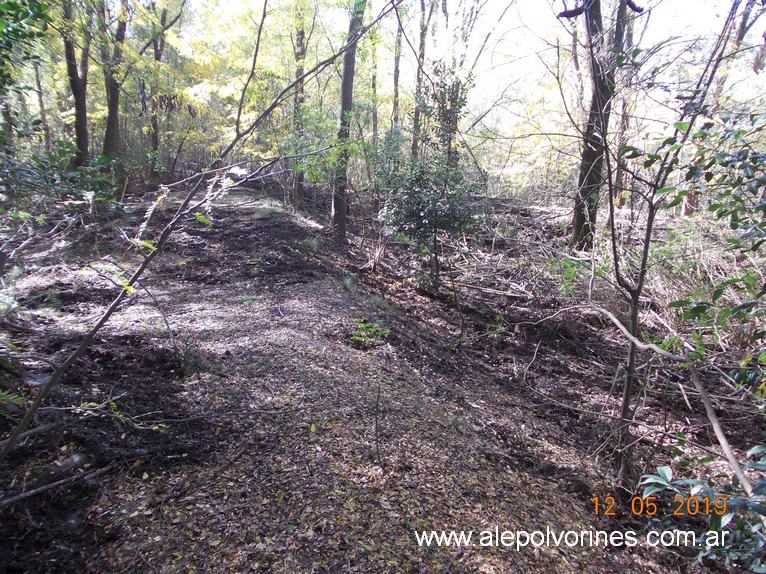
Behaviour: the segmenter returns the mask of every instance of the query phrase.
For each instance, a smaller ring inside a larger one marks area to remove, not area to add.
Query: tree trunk
[[[103,146],[103,155],[108,158],[113,159],[120,157],[122,153],[122,144],[119,120],[119,110],[121,86],[117,76],[118,68],[122,61],[123,45],[126,34],[129,15],[128,10],[128,0],[121,0],[120,12],[113,41],[113,50],[110,58],[107,52],[108,47],[104,46],[102,53],[102,61],[105,84],[105,93],[107,105],[107,112],[106,125]],[[106,7],[103,1],[100,6],[103,26],[106,33]]]
[[[416,81],[415,106],[413,117],[411,154],[412,161],[417,160],[419,155],[420,135],[421,111],[422,102],[423,68],[425,64],[425,57],[427,34],[428,27],[434,10],[435,2],[431,0],[428,16],[426,18],[426,0],[420,0],[420,31],[418,55]]]
[[[367,0],[355,0],[353,11],[350,21],[347,43],[353,43],[344,55],[342,78],[340,126],[337,138],[343,147],[337,166],[332,206],[332,223],[337,240],[346,242],[347,197],[346,192],[348,177],[349,149],[344,144],[348,143],[350,132],[350,127],[353,104],[353,86],[355,70],[356,43],[358,32],[362,25]]]
[[[378,64],[377,49],[377,45],[373,40],[372,49],[372,60],[371,83],[372,113],[372,130],[371,143],[374,148],[377,148],[379,141],[379,127],[378,104],[377,81],[377,68]]]
[[[615,201],[616,207],[621,208],[625,206],[630,195],[631,191],[626,184],[626,178],[625,159],[619,156],[615,170],[615,190],[617,194]],[[630,108],[627,95],[623,94],[621,98],[620,120],[617,137],[617,145],[618,155],[621,148],[627,144],[627,137],[630,126],[630,116],[629,112]],[[628,14],[626,23],[624,47],[625,52],[633,51],[634,46],[634,40],[633,27],[634,17]],[[628,68],[621,76],[621,86],[628,87],[632,82],[631,76],[635,73],[632,68]]]
[[[372,103],[372,130],[371,143],[373,149],[377,149],[379,144],[379,125],[378,104],[377,81],[378,55],[377,57],[377,43],[373,40],[372,49],[372,72],[371,81]],[[373,184],[372,195],[372,204],[371,206],[373,213],[377,214],[380,209],[380,198],[377,186]],[[373,173],[372,159],[368,153],[367,158],[368,181],[374,181]]]
[[[400,122],[399,115],[399,86],[400,66],[402,46],[402,29],[401,24],[397,24],[397,29],[395,42],[394,57],[393,84],[392,123],[392,130],[398,128]]]
[[[39,61],[34,61],[34,67],[35,79],[41,125],[43,129],[44,145],[45,151],[50,151],[51,145],[51,138],[50,127],[47,118],[47,112],[43,95],[43,91],[41,82],[39,65]]]
[[[305,102],[305,82],[303,78],[305,70],[305,60],[307,50],[305,28],[305,18],[303,7],[299,5],[300,0],[295,5],[295,37],[294,56],[296,65],[295,72],[296,82],[293,106],[293,115],[294,131],[297,138],[302,141],[305,129],[303,114],[303,106]],[[294,162],[293,168],[294,176],[292,199],[293,205],[297,205],[305,199],[305,173],[299,160]]]
[[[625,207],[628,198],[631,192],[626,184],[626,172],[623,158],[619,158],[615,170],[614,184],[616,193],[615,203],[616,207],[621,208]],[[627,133],[629,126],[628,101],[623,97],[621,108],[621,114],[619,130],[617,137],[617,150],[621,149],[627,142]]]
[[[592,83],[591,105],[583,138],[583,144],[573,220],[573,232],[570,243],[574,249],[592,249],[597,216],[599,195],[603,180],[604,153],[612,101],[615,91],[615,66],[614,59],[617,53],[623,49],[627,5],[625,0],[619,0],[614,33],[608,50],[605,42],[600,0],[586,0],[585,11],[590,56]]]
[[[151,132],[150,136],[151,154],[149,160],[149,179],[147,187],[148,192],[155,191],[159,188],[160,176],[157,168],[160,158],[160,148],[159,150],[160,139],[159,104],[157,90],[154,86],[150,98],[150,120]],[[164,32],[152,39],[153,60],[158,65],[163,59],[166,44]],[[167,21],[168,13],[167,8],[163,8],[160,17],[160,25],[163,31],[167,28]]]
[[[72,36],[74,23],[71,0],[63,2],[63,15],[68,27],[62,32],[63,38],[66,65],[68,79],[74,102],[75,116],[74,121],[76,153],[72,161],[72,168],[80,167],[86,164],[89,152],[89,135],[87,115],[87,84],[89,65],[89,52],[91,36],[89,32],[92,21],[92,13],[88,12],[88,20],[85,27],[85,41],[81,50],[79,70]]]
[[[12,157],[14,156],[14,139],[13,118],[11,102],[7,93],[0,93],[0,113],[2,116],[3,127],[2,140],[2,152],[6,155]]]

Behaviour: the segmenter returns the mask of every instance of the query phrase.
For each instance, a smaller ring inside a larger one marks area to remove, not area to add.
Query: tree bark
[[[399,115],[399,86],[400,66],[402,46],[402,29],[401,22],[398,21],[395,41],[394,56],[393,83],[392,124],[392,130],[393,130],[399,127],[400,120]]]
[[[158,189],[160,177],[157,167],[160,153],[159,149],[160,139],[159,110],[159,104],[155,87],[153,87],[150,99],[150,120],[151,132],[150,136],[151,154],[149,161],[149,172],[148,191],[154,191]],[[168,13],[167,8],[163,8],[160,17],[160,26],[164,32],[152,38],[153,61],[158,64],[162,61],[164,54],[166,42],[165,41],[164,30],[166,30]]]
[[[295,37],[294,56],[296,65],[295,72],[296,83],[293,104],[293,116],[294,130],[296,137],[302,140],[305,130],[303,115],[303,106],[305,102],[305,82],[304,78],[305,68],[305,60],[307,51],[304,8],[300,4],[300,0],[297,0],[295,7]],[[297,205],[305,199],[305,173],[299,161],[296,161],[293,167],[294,177],[292,199],[293,205]]]
[[[121,84],[117,76],[118,68],[122,61],[123,51],[123,45],[126,34],[129,15],[128,10],[128,0],[121,0],[120,11],[113,40],[113,47],[111,57],[108,53],[108,46],[104,45],[102,49],[102,61],[105,84],[105,93],[107,105],[107,114],[103,148],[103,156],[114,160],[122,155],[122,143],[119,120],[119,111]],[[106,5],[102,0],[100,7],[103,31],[107,32]]]
[[[0,95],[0,114],[2,115],[3,129],[2,143],[3,153],[8,156],[13,157],[14,155],[14,132],[12,108],[11,102],[7,93],[4,91]]]
[[[344,55],[342,78],[340,127],[336,138],[343,147],[337,164],[331,216],[334,232],[337,239],[341,242],[346,242],[347,199],[346,190],[348,182],[348,166],[350,155],[347,145],[350,134],[350,127],[353,104],[353,87],[355,71],[356,42],[358,38],[358,33],[362,26],[367,0],[355,0],[354,6],[350,21],[347,43],[351,45]]]
[[[44,100],[41,80],[40,75],[39,62],[35,60],[34,67],[35,79],[41,125],[43,129],[44,145],[44,150],[49,151],[51,147],[51,139],[50,126],[47,119],[47,111]]]
[[[591,103],[587,122],[583,136],[583,144],[573,220],[573,230],[570,246],[576,249],[592,249],[596,223],[599,196],[603,181],[604,154],[612,102],[615,92],[615,55],[623,48],[627,9],[626,0],[619,1],[614,32],[609,46],[605,40],[600,0],[586,0],[584,7],[590,56],[592,83]]]
[[[86,164],[89,152],[89,137],[87,113],[87,84],[88,78],[91,34],[90,29],[92,22],[92,12],[88,11],[85,29],[85,41],[81,50],[79,68],[73,39],[74,29],[74,24],[72,4],[71,0],[65,0],[62,5],[66,27],[62,33],[63,38],[67,75],[74,102],[75,118],[74,116],[75,142],[77,150],[71,163],[73,168],[81,167]]]

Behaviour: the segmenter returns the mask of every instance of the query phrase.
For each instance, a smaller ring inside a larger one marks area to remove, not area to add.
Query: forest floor
[[[53,430],[28,438],[0,468],[0,500],[74,476],[82,477],[3,508],[0,523],[0,570],[7,572],[226,572],[321,573],[340,572],[615,573],[723,572],[719,565],[692,566],[694,551],[678,547],[659,549],[646,545],[509,547],[479,545],[480,531],[635,531],[642,541],[645,517],[630,518],[627,504],[618,502],[619,517],[595,516],[593,498],[615,495],[607,439],[617,401],[614,385],[626,345],[606,319],[580,311],[558,313],[566,304],[554,285],[525,289],[535,265],[525,259],[525,242],[476,246],[477,259],[499,262],[485,283],[458,282],[462,319],[451,296],[429,296],[406,280],[407,247],[394,245],[376,271],[359,271],[368,260],[367,247],[357,243],[342,251],[320,226],[261,201],[215,207],[212,228],[189,218],[94,343],[67,374],[37,422]],[[63,361],[120,290],[119,280],[140,261],[124,241],[141,221],[143,207],[134,213],[117,220],[109,231],[87,230],[54,245],[41,245],[14,287],[21,311],[3,325],[2,337],[21,352]],[[639,415],[646,424],[684,430],[702,444],[713,444],[701,406],[687,407],[670,366],[664,402],[679,414],[671,421],[649,400]],[[419,547],[416,531],[474,530],[473,547]],[[30,396],[49,374],[45,364],[29,360],[16,392]],[[517,217],[552,243],[564,230],[533,212],[520,210]],[[171,218],[167,212],[156,215],[149,234]],[[639,448],[662,449],[649,438]],[[751,429],[753,420],[736,423]]]

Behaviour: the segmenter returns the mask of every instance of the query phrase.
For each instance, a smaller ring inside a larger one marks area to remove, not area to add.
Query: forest
[[[0,571],[11,573],[576,573],[766,572],[766,17],[766,0],[132,0],[8,0],[0,4]]]

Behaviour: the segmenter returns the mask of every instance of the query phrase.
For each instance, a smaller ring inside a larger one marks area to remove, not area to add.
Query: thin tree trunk
[[[621,208],[625,207],[630,192],[626,184],[626,171],[624,167],[624,159],[619,157],[615,171],[615,189],[617,194],[615,200],[616,207]],[[623,97],[621,108],[621,114],[619,131],[617,137],[617,150],[621,149],[627,142],[627,133],[629,126],[628,101]]]
[[[151,132],[150,136],[151,154],[149,160],[149,176],[148,191],[154,191],[158,189],[160,178],[157,167],[160,159],[160,135],[159,106],[157,90],[153,85],[150,97],[150,118]],[[153,60],[158,65],[163,59],[166,44],[164,32],[152,39]],[[160,25],[163,31],[166,29],[168,13],[167,8],[163,8],[160,18]]]
[[[378,104],[377,81],[378,55],[377,57],[377,43],[373,42],[372,47],[372,75],[371,80],[372,102],[372,133],[371,142],[373,149],[377,149],[379,144],[379,125]],[[377,214],[380,209],[380,199],[378,187],[373,184],[372,195],[372,211]],[[373,181],[372,170],[372,158],[367,154],[367,161],[368,177],[369,181]]]
[[[411,157],[413,161],[418,159],[420,142],[420,131],[422,98],[423,70],[425,63],[425,57],[427,34],[428,27],[434,10],[435,2],[430,0],[430,10],[426,18],[426,0],[420,0],[420,30],[418,56],[416,80],[415,107],[413,114]]]
[[[7,156],[13,157],[15,155],[14,150],[14,136],[12,107],[10,99],[7,93],[5,92],[0,93],[0,112],[2,116],[3,128],[3,136],[2,141],[3,153]]]
[[[355,64],[356,44],[358,33],[362,26],[367,0],[355,0],[353,11],[350,21],[347,44],[352,44],[344,55],[342,79],[340,127],[337,138],[342,145],[348,143],[353,105],[353,87],[355,71]],[[347,204],[346,190],[348,183],[348,176],[347,172],[350,155],[347,146],[343,146],[337,166],[332,206],[332,224],[337,239],[341,242],[346,242]]]
[[[305,129],[303,115],[303,108],[305,101],[305,82],[304,78],[305,68],[305,60],[307,51],[305,25],[305,17],[302,6],[298,4],[301,0],[297,0],[295,8],[295,36],[294,56],[296,65],[295,72],[296,84],[293,105],[293,118],[295,135],[302,141]],[[297,205],[305,199],[305,173],[298,159],[293,166],[294,177],[292,199],[293,205]]]
[[[379,127],[378,104],[377,81],[377,68],[378,64],[377,49],[377,44],[373,41],[372,48],[372,55],[371,87],[372,109],[372,131],[371,142],[373,147],[376,148],[379,142]]]
[[[615,171],[615,187],[617,194],[615,201],[616,206],[620,208],[624,207],[630,194],[626,184],[626,172],[623,158],[619,158],[617,164]],[[627,135],[630,125],[630,108],[627,95],[623,94],[621,98],[620,120],[617,137],[617,145],[618,155],[620,150],[627,142]],[[634,17],[631,15],[627,15],[626,29],[625,33],[624,52],[630,52],[634,47],[634,36],[633,31]],[[631,67],[621,74],[621,85],[626,88],[631,84],[631,77],[634,73]]]
[[[609,47],[605,42],[600,0],[586,0],[585,13],[589,45],[593,89],[589,114],[583,137],[583,145],[573,220],[573,232],[570,245],[577,249],[592,249],[596,222],[599,196],[603,181],[604,152],[613,97],[615,92],[615,71],[614,58],[617,52],[622,50],[626,23],[627,6],[625,0],[619,0],[614,33]]]
[[[47,119],[47,111],[44,100],[41,80],[40,76],[39,61],[35,61],[34,64],[35,79],[41,125],[43,129],[44,147],[45,151],[49,151],[51,147],[51,139],[50,126]]]
[[[398,128],[400,122],[399,113],[399,86],[400,66],[402,47],[402,29],[400,21],[397,25],[397,29],[395,41],[394,56],[393,85],[392,121],[392,130]]]

